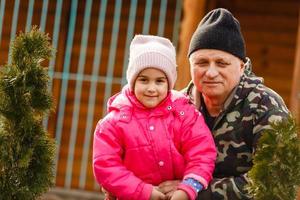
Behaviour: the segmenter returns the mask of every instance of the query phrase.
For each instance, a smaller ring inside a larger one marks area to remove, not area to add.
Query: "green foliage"
[[[49,38],[47,35],[41,32],[34,26],[31,31],[26,33],[21,33],[12,44],[12,48],[11,57],[12,63],[1,67],[0,76],[0,200],[30,200],[35,199],[45,192],[53,185],[54,175],[54,165],[55,145],[54,140],[50,138],[42,125],[42,119],[52,108],[52,99],[51,95],[48,91],[48,85],[49,79],[47,69],[41,66],[41,62],[50,58],[54,52],[50,45]]]
[[[288,120],[272,124],[272,129],[265,131],[259,141],[257,150],[253,161],[254,165],[248,174],[250,181],[248,189],[253,196],[255,200],[295,200],[297,188],[300,184],[300,141],[298,133],[299,130],[294,119],[290,116]]]

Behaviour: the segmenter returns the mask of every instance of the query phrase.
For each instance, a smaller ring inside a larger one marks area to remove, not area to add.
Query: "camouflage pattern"
[[[241,78],[240,82],[229,99],[225,102],[225,106],[222,112],[216,119],[212,130],[218,153],[213,179],[208,189],[199,193],[198,200],[233,200],[240,199],[247,200],[252,199],[243,187],[247,184],[247,173],[251,168],[253,164],[252,159],[258,139],[263,131],[270,128],[269,123],[276,120],[284,119],[290,114],[282,99],[278,94],[263,84],[263,79],[256,76],[251,72],[251,63],[248,59],[245,72]],[[192,101],[199,101],[199,92],[196,96],[194,85],[190,83],[186,90]],[[201,103],[199,109],[201,110]]]

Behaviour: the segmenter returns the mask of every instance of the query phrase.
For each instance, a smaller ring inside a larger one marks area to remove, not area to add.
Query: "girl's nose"
[[[149,83],[147,89],[148,92],[155,92],[155,84],[153,83]]]

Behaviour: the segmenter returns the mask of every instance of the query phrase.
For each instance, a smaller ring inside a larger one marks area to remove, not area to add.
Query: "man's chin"
[[[208,91],[203,91],[202,94],[209,98],[218,98],[222,96],[221,93],[217,92],[211,92],[213,91],[206,92]]]

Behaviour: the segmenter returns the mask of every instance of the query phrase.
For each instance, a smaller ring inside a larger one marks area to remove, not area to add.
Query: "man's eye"
[[[208,64],[208,62],[204,61],[200,61],[193,64],[196,66],[204,66]]]
[[[229,64],[228,63],[223,61],[218,61],[217,64],[221,66],[225,66]]]

